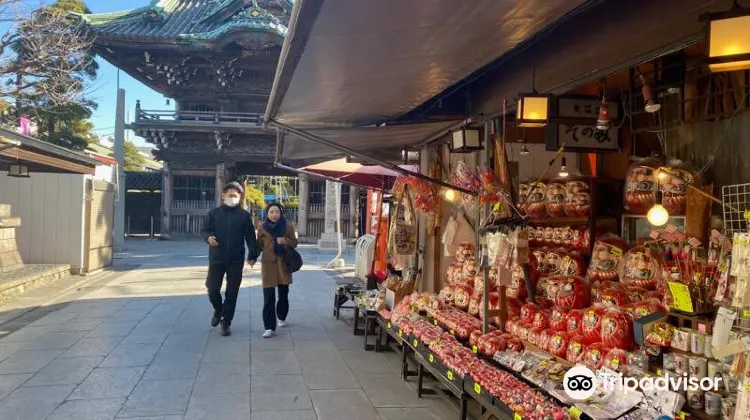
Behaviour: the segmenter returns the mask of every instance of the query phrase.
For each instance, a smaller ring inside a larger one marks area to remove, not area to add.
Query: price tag
[[[392,325],[389,321],[386,326],[387,329],[392,329]]]
[[[438,326],[438,321],[437,320],[433,320],[434,325],[437,326]]]
[[[614,369],[618,369],[619,365],[619,359],[615,359],[617,358],[613,359],[612,359],[611,363]]]
[[[749,220],[750,220],[750,210],[746,210],[743,215],[744,219]]]
[[[403,337],[403,332],[400,328],[398,332],[398,337],[401,337],[399,338]]]
[[[480,384],[476,383],[474,385],[474,390],[476,394],[481,395],[482,389]]]
[[[475,354],[479,353],[478,352],[478,348],[475,344],[473,347],[472,345],[472,352]]]
[[[522,420],[522,416],[517,413],[514,413],[514,420]]]
[[[428,358],[428,359],[430,363],[434,363],[434,357],[431,353]]]
[[[750,318],[750,309],[744,309],[742,314],[743,318]]]
[[[674,303],[675,308],[681,311],[689,313],[693,313],[693,306],[689,288],[687,285],[681,283],[673,282],[668,282],[669,290],[672,295]]]
[[[594,317],[595,315],[595,311],[592,310],[588,312],[588,316],[590,317]]]
[[[419,340],[415,339],[414,338],[413,345],[415,348],[418,347],[418,341]]]
[[[574,406],[571,406],[569,411],[570,413],[570,418],[573,420],[579,420],[582,414],[583,414],[582,410],[577,407],[578,406],[572,405]]]
[[[454,381],[454,376],[453,372],[449,370],[448,372],[447,370],[447,378],[452,381],[453,379]]]
[[[611,247],[611,254],[620,257],[622,257],[623,253],[622,249],[617,247]]]
[[[750,383],[749,383],[745,385],[745,391],[749,391],[750,393]]]
[[[455,335],[455,334],[454,330],[450,330],[450,335],[456,336]]]

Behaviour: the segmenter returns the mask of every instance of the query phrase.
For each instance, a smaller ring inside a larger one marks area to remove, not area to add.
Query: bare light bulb
[[[561,166],[560,170],[558,174],[561,177],[567,177],[569,176],[569,172],[566,163],[566,159],[567,158],[563,157],[561,159]]]
[[[528,155],[531,153],[527,146],[524,144],[519,152],[520,155]]]
[[[447,202],[452,203],[456,202],[458,198],[458,196],[455,190],[450,188],[444,187],[442,191],[442,196]]]
[[[668,222],[669,218],[669,214],[665,207],[662,204],[662,195],[661,191],[657,191],[656,196],[655,204],[649,210],[647,214],[647,219],[650,224],[654,226],[663,226]]]

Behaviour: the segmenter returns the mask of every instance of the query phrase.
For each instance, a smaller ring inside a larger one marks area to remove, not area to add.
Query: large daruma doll
[[[661,274],[661,266],[658,260],[651,255],[650,251],[642,247],[637,247],[628,251],[625,255],[623,263],[623,275],[621,280],[625,285],[632,286],[647,290],[655,290]]]
[[[627,210],[635,214],[646,214],[653,205],[655,201],[655,194],[657,187],[655,171],[659,168],[660,164],[659,160],[650,158],[640,159],[633,162],[628,169],[626,175],[624,197],[624,204]]]
[[[614,235],[605,235],[598,239],[594,245],[593,252],[587,275],[590,281],[617,281],[619,278],[619,271],[624,255],[628,248],[626,243],[620,238]]]

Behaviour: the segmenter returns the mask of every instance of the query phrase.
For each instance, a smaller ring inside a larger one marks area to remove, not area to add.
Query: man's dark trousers
[[[221,263],[210,263],[206,283],[210,301],[214,309],[216,315],[221,315],[226,325],[230,325],[234,315],[238,295],[242,279],[244,261],[227,264]],[[221,290],[223,279],[226,273],[227,282],[224,302],[222,302]]]

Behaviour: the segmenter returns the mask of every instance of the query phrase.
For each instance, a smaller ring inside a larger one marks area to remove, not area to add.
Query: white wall
[[[10,204],[12,215],[21,217],[21,226],[15,230],[19,250],[24,262],[28,264],[70,264],[72,269],[80,269],[83,263],[85,192],[85,176],[74,174],[31,173],[30,178],[15,178],[0,173],[0,202]]]
[[[97,165],[95,168],[95,172],[93,178],[99,180],[111,183],[116,183],[116,174],[114,170],[115,166],[105,165]]]

